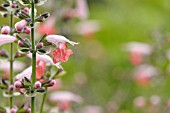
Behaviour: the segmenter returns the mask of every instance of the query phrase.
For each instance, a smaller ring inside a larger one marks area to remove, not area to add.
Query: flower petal
[[[0,34],[0,46],[1,46],[7,43],[11,43],[15,41],[17,39],[15,37],[8,35],[6,35]]]
[[[48,35],[46,38],[47,41],[54,44],[58,47],[59,44],[62,43],[68,42],[69,43],[74,46],[76,44],[80,44],[72,41],[71,41],[65,37],[60,35]]]

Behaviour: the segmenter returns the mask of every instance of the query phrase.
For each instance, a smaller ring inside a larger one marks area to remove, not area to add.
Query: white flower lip
[[[51,43],[56,45],[58,48],[58,46],[60,43],[64,43],[67,42],[73,46],[77,44],[79,44],[79,43],[71,41],[65,37],[60,35],[48,35],[46,38],[47,41]]]
[[[22,81],[20,80],[24,79],[24,77],[25,77],[30,80],[31,79],[32,71],[32,66],[31,66],[27,68],[22,72],[16,75],[15,79],[18,80]]]
[[[7,43],[11,43],[15,41],[17,39],[15,37],[8,35],[6,35],[0,34],[0,46],[1,46]]]
[[[59,62],[55,64],[54,65],[53,61],[50,56],[46,55],[42,55],[36,54],[37,60],[40,60],[44,62],[49,63],[52,65],[56,66],[58,69],[62,69],[63,71],[63,67],[59,64],[61,63]],[[30,58],[32,58],[32,54],[30,53],[26,55]]]

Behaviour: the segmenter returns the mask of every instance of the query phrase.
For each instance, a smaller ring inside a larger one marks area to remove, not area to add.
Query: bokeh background
[[[83,98],[83,103],[79,105],[74,106],[75,112],[80,113],[79,110],[87,106],[94,110],[92,113],[163,113],[169,113],[170,103],[170,74],[167,72],[169,60],[161,56],[165,56],[165,50],[169,49],[168,40],[170,28],[169,24],[170,14],[170,4],[169,0],[88,0],[89,14],[88,19],[97,21],[98,25],[98,30],[94,33],[87,36],[72,34],[67,34],[70,38],[70,39],[81,43],[79,45],[73,48],[74,54],[67,63],[62,64],[67,73],[62,78],[62,88],[58,90],[67,90],[79,95]],[[129,60],[129,53],[125,51],[127,49],[123,46],[129,42],[143,42],[155,47],[165,48],[153,50],[159,54],[154,55],[147,61],[155,67],[157,67],[157,71],[155,71],[158,75],[151,80],[149,84],[144,82],[144,85],[140,85],[134,78],[133,73],[136,68]],[[8,24],[8,20],[0,17],[0,25]],[[54,12],[56,6],[51,8],[47,8],[48,11]],[[45,11],[46,6],[40,9],[39,13]],[[157,41],[155,41],[156,37],[162,37]]]

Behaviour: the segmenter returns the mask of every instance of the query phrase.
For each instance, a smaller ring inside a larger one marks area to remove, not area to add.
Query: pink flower
[[[9,34],[11,30],[9,26],[4,26],[3,28],[2,26],[1,33],[5,35]]]
[[[42,77],[46,70],[46,63],[42,61],[38,60],[36,63],[36,78],[39,79]]]
[[[158,72],[156,68],[146,64],[145,64],[138,66],[135,71],[134,74],[134,79],[136,80],[137,84],[141,85],[142,86],[147,86],[150,82],[152,77],[157,75]]]
[[[134,105],[137,107],[141,108],[145,106],[146,104],[146,99],[142,96],[138,96],[140,97],[136,97],[134,100]]]
[[[146,56],[150,55],[152,51],[152,47],[149,45],[144,43],[138,42],[131,42],[125,45],[125,50],[130,52],[130,62],[131,60],[132,64],[137,65],[141,64],[143,61],[145,56]]]
[[[65,91],[56,91],[58,92],[51,93],[49,96],[49,100],[53,102],[74,102],[81,103],[82,102],[82,98],[78,95],[75,94],[71,92]]]
[[[56,29],[53,27],[45,24],[41,24],[38,29],[38,32],[41,34],[48,34],[48,35],[56,33]]]
[[[85,0],[76,0],[77,4],[77,6],[75,10],[76,10],[76,16],[81,19],[83,20],[88,18],[88,10],[87,1]]]
[[[16,75],[15,79],[18,80],[23,81],[21,80],[25,78],[23,77],[28,77],[26,78],[30,80],[31,79],[32,71],[32,66],[31,66],[27,68],[22,72]]]
[[[73,54],[72,50],[70,49],[66,50],[67,46],[65,43],[67,42],[74,46],[74,45],[79,43],[74,42],[69,40],[63,36],[57,35],[48,35],[46,38],[47,41],[56,45],[57,49],[56,47],[56,50],[53,51],[53,61],[54,63],[58,63],[59,61],[64,62],[66,62],[70,56],[72,54]]]
[[[56,48],[57,49],[53,51],[53,62],[56,63],[60,61],[62,62],[66,62],[69,58],[71,55],[72,53],[73,55],[73,51],[70,49],[66,50],[67,47],[66,44],[60,44],[60,47]]]
[[[26,20],[22,20],[20,21],[15,24],[15,28],[18,32],[22,32],[23,29],[26,28],[26,27],[28,23]]]
[[[61,65],[60,66],[60,62],[56,63],[57,64],[54,64],[52,58],[50,56],[46,55],[42,55],[36,54],[37,62],[39,60],[44,62],[47,63],[48,63],[55,66],[59,69],[63,69]],[[26,55],[29,56],[27,57],[32,58],[32,54],[31,53]]]
[[[15,37],[8,35],[6,35],[0,34],[0,46],[1,46],[7,43],[11,43],[15,41],[17,39]]]

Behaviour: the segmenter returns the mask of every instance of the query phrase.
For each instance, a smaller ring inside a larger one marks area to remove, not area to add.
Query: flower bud
[[[50,83],[50,85],[54,86],[56,83],[56,81],[55,80],[51,80]]]
[[[36,83],[35,81],[34,87],[37,89],[41,88],[41,82],[37,81]]]
[[[14,90],[14,86],[12,85],[10,85],[9,88],[10,91],[13,91]]]
[[[28,22],[26,20],[22,20],[20,21],[15,24],[15,28],[18,32],[22,32],[23,29],[27,26]]]
[[[10,111],[10,113],[16,113],[16,109],[12,108]]]
[[[29,11],[29,9],[30,8],[27,7],[23,8],[23,11],[26,13],[30,12]]]
[[[29,27],[26,27],[25,29],[25,33],[28,34],[30,34],[31,30]]]
[[[10,33],[10,31],[11,31],[9,26],[4,26],[3,28],[2,26],[1,33],[6,35]]]
[[[15,88],[20,88],[22,85],[23,84],[19,81],[16,81],[14,84]]]
[[[15,3],[14,3],[10,6],[13,8],[18,8],[18,5]]]
[[[31,113],[31,108],[27,108],[26,111],[26,113]]]
[[[39,43],[38,44],[38,48],[42,48],[43,47],[43,43],[41,42]]]
[[[23,42],[19,40],[18,42],[18,46],[20,46],[20,47],[24,45],[24,43]]]

